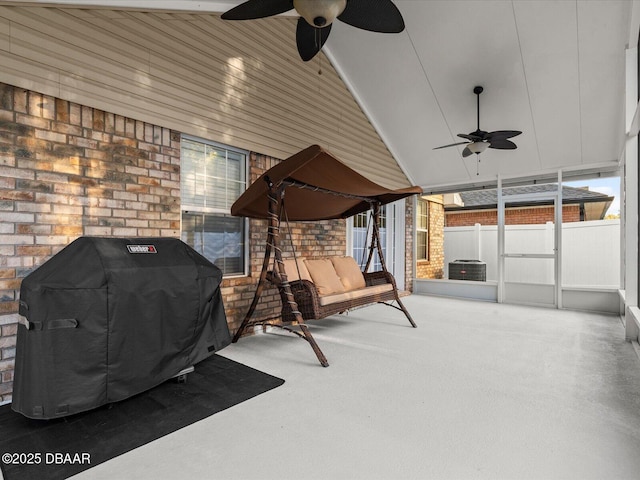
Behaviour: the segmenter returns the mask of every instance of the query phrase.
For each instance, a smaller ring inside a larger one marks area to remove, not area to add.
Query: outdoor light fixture
[[[345,9],[347,0],[294,0],[293,3],[295,9],[310,25],[318,28],[330,25]]]
[[[482,153],[489,147],[490,143],[488,142],[478,141],[480,142],[475,142],[467,144],[466,148],[470,150],[473,153],[479,154]]]

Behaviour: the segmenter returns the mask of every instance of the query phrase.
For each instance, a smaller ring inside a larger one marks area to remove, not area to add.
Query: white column
[[[563,181],[562,170],[559,170],[557,183],[558,187],[557,196],[555,202],[555,256],[555,274],[556,296],[556,307],[559,309],[563,308],[562,285],[562,258],[563,252],[562,248],[563,218],[563,192],[562,187]]]
[[[637,46],[626,50],[626,120],[627,138],[624,153],[624,180],[625,192],[624,215],[624,258],[625,272],[624,277],[625,299],[625,338],[630,341],[638,341],[640,320],[638,306],[638,145],[637,141],[638,129],[638,103]],[[633,6],[635,13],[633,17],[637,21],[638,3],[634,2]],[[637,31],[637,26],[631,29]]]
[[[497,256],[498,262],[498,284],[497,299],[498,303],[504,303],[504,283],[505,261],[504,255],[505,245],[505,215],[503,202],[502,179],[499,174],[497,182],[498,221],[497,227],[498,239],[497,246],[498,252]]]
[[[474,226],[474,244],[473,242],[474,248],[474,259],[481,260],[482,245],[481,232],[481,226],[479,223],[475,223]]]

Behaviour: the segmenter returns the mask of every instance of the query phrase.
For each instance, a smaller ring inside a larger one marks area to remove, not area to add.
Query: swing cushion
[[[331,257],[331,261],[340,280],[343,285],[346,292],[366,288],[366,283],[364,277],[358,265],[353,257],[344,256],[342,257]]]
[[[305,258],[298,258],[296,263],[296,258],[284,258],[283,261],[284,266],[288,281],[306,280],[312,282],[313,281],[305,264]]]
[[[330,295],[320,297],[319,302],[321,306],[325,306],[341,302],[347,302],[354,301],[358,299],[374,295],[380,295],[386,292],[389,292],[393,290],[392,284],[386,284],[371,286],[356,290]]]
[[[339,293],[343,293],[345,289],[333,265],[332,261],[328,258],[324,258],[322,259],[309,259],[305,260],[305,263],[315,286],[320,296],[330,295]]]

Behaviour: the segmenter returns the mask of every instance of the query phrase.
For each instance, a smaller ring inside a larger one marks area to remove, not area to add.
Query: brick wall
[[[443,202],[428,201],[428,220],[429,224],[428,243],[428,260],[417,260],[416,269],[416,278],[427,278],[436,279],[443,278],[444,272],[444,228],[445,214]]]
[[[505,209],[505,223],[508,225],[525,224],[541,224],[554,221],[554,208],[550,206],[509,208]],[[491,210],[455,211],[446,212],[446,226],[452,227],[461,226],[471,226],[477,223],[484,225],[497,225],[497,210],[493,209]],[[563,222],[576,222],[580,221],[580,205],[563,205]]]
[[[179,134],[166,129],[0,83],[0,331],[0,401],[10,400],[11,395],[17,326],[18,297],[21,278],[79,236],[180,236],[180,221]]]
[[[449,227],[466,226],[472,226],[478,223],[482,225],[497,225],[497,210],[479,210],[475,211],[462,211],[446,212],[445,217],[445,226]]]

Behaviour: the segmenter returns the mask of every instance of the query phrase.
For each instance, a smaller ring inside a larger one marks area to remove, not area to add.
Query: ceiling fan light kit
[[[296,31],[296,43],[301,59],[305,61],[311,60],[322,48],[328,37],[331,30],[332,23],[337,19],[354,27],[370,31],[384,33],[398,33],[403,31],[405,27],[404,21],[400,12],[392,0],[248,0],[222,14],[221,19],[226,20],[248,20],[262,18],[280,14],[295,9],[300,16],[298,20]]]
[[[489,143],[480,141],[481,142],[475,142],[468,144],[466,148],[467,148],[473,153],[479,154],[484,152],[489,146]]]
[[[335,19],[343,12],[347,4],[347,0],[293,0],[293,6],[300,16],[306,20],[309,25],[319,28],[332,24]]]

